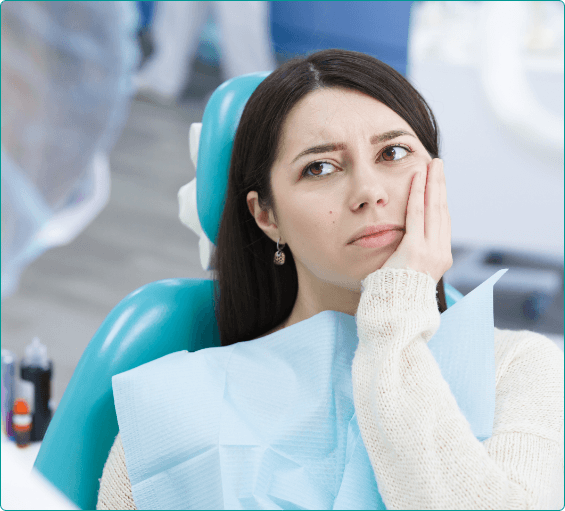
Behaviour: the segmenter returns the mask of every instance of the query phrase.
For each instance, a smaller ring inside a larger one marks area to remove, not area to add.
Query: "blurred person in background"
[[[248,73],[260,71],[272,71],[276,66],[276,60],[271,47],[271,39],[269,31],[269,2],[253,1],[160,1],[155,3],[151,33],[154,50],[134,80],[137,91],[140,95],[165,105],[172,104],[177,100],[190,78],[191,61],[197,51],[201,33],[208,16],[210,8],[220,31],[221,64],[224,81]]]
[[[109,197],[110,179],[108,156],[126,121],[133,90],[131,79],[140,59],[136,36],[139,19],[135,4],[126,2],[4,2],[2,6],[1,89],[2,126],[1,171],[1,208],[2,300],[16,291],[22,270],[49,248],[70,243],[105,207]]]

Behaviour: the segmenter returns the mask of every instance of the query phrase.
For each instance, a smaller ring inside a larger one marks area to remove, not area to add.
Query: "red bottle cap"
[[[13,412],[15,414],[19,414],[23,415],[31,413],[30,412],[29,407],[27,403],[24,399],[16,399],[14,403]]]

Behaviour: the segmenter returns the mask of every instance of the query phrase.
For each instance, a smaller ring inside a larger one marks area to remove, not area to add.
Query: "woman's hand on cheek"
[[[451,248],[451,225],[447,202],[446,185],[442,159],[435,158],[428,164],[425,172],[419,171],[414,175],[408,199],[406,217],[406,232],[397,249],[381,267],[404,269],[410,269],[420,272],[429,274],[437,283],[453,263]]]

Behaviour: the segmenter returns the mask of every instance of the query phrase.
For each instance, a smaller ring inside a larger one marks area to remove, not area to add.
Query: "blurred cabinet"
[[[279,1],[270,3],[271,31],[274,51],[285,60],[298,55],[302,55],[324,49],[337,48],[367,53],[385,62],[404,75],[406,74],[408,32],[412,2],[402,1],[382,1],[376,2],[354,1],[334,1],[330,2],[308,1],[302,2]]]

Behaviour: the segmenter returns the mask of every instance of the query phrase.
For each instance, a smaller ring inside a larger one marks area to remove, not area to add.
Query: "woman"
[[[174,448],[157,475],[174,499],[157,501],[175,503],[175,494],[199,495],[184,508],[375,509],[558,509],[562,507],[563,452],[563,359],[561,351],[548,339],[532,332],[495,329],[496,407],[491,437],[482,442],[475,436],[426,344],[437,330],[446,307],[442,276],[452,264],[449,214],[435,118],[423,99],[399,73],[371,56],[342,50],[328,50],[285,63],[259,85],[245,106],[234,141],[226,202],[217,240],[215,268],[220,291],[216,295],[216,310],[222,346],[186,355],[191,368],[180,364],[179,380],[192,370],[202,370],[197,379],[188,380],[192,397],[219,383],[221,455],[202,461],[211,448],[194,449],[193,457],[176,457]],[[135,508],[128,473],[137,445],[126,445],[121,426],[103,473],[97,508]],[[209,402],[203,401],[186,425],[188,438],[207,434],[205,422],[193,427]],[[239,374],[238,385],[227,386],[237,365],[257,368],[252,377]],[[315,329],[326,318],[335,319],[339,328]],[[258,409],[250,423],[231,427],[253,410]],[[228,485],[239,485],[233,501]],[[354,445],[356,426],[363,441]],[[382,235],[365,236],[384,226]],[[353,333],[355,345],[342,340]]]

